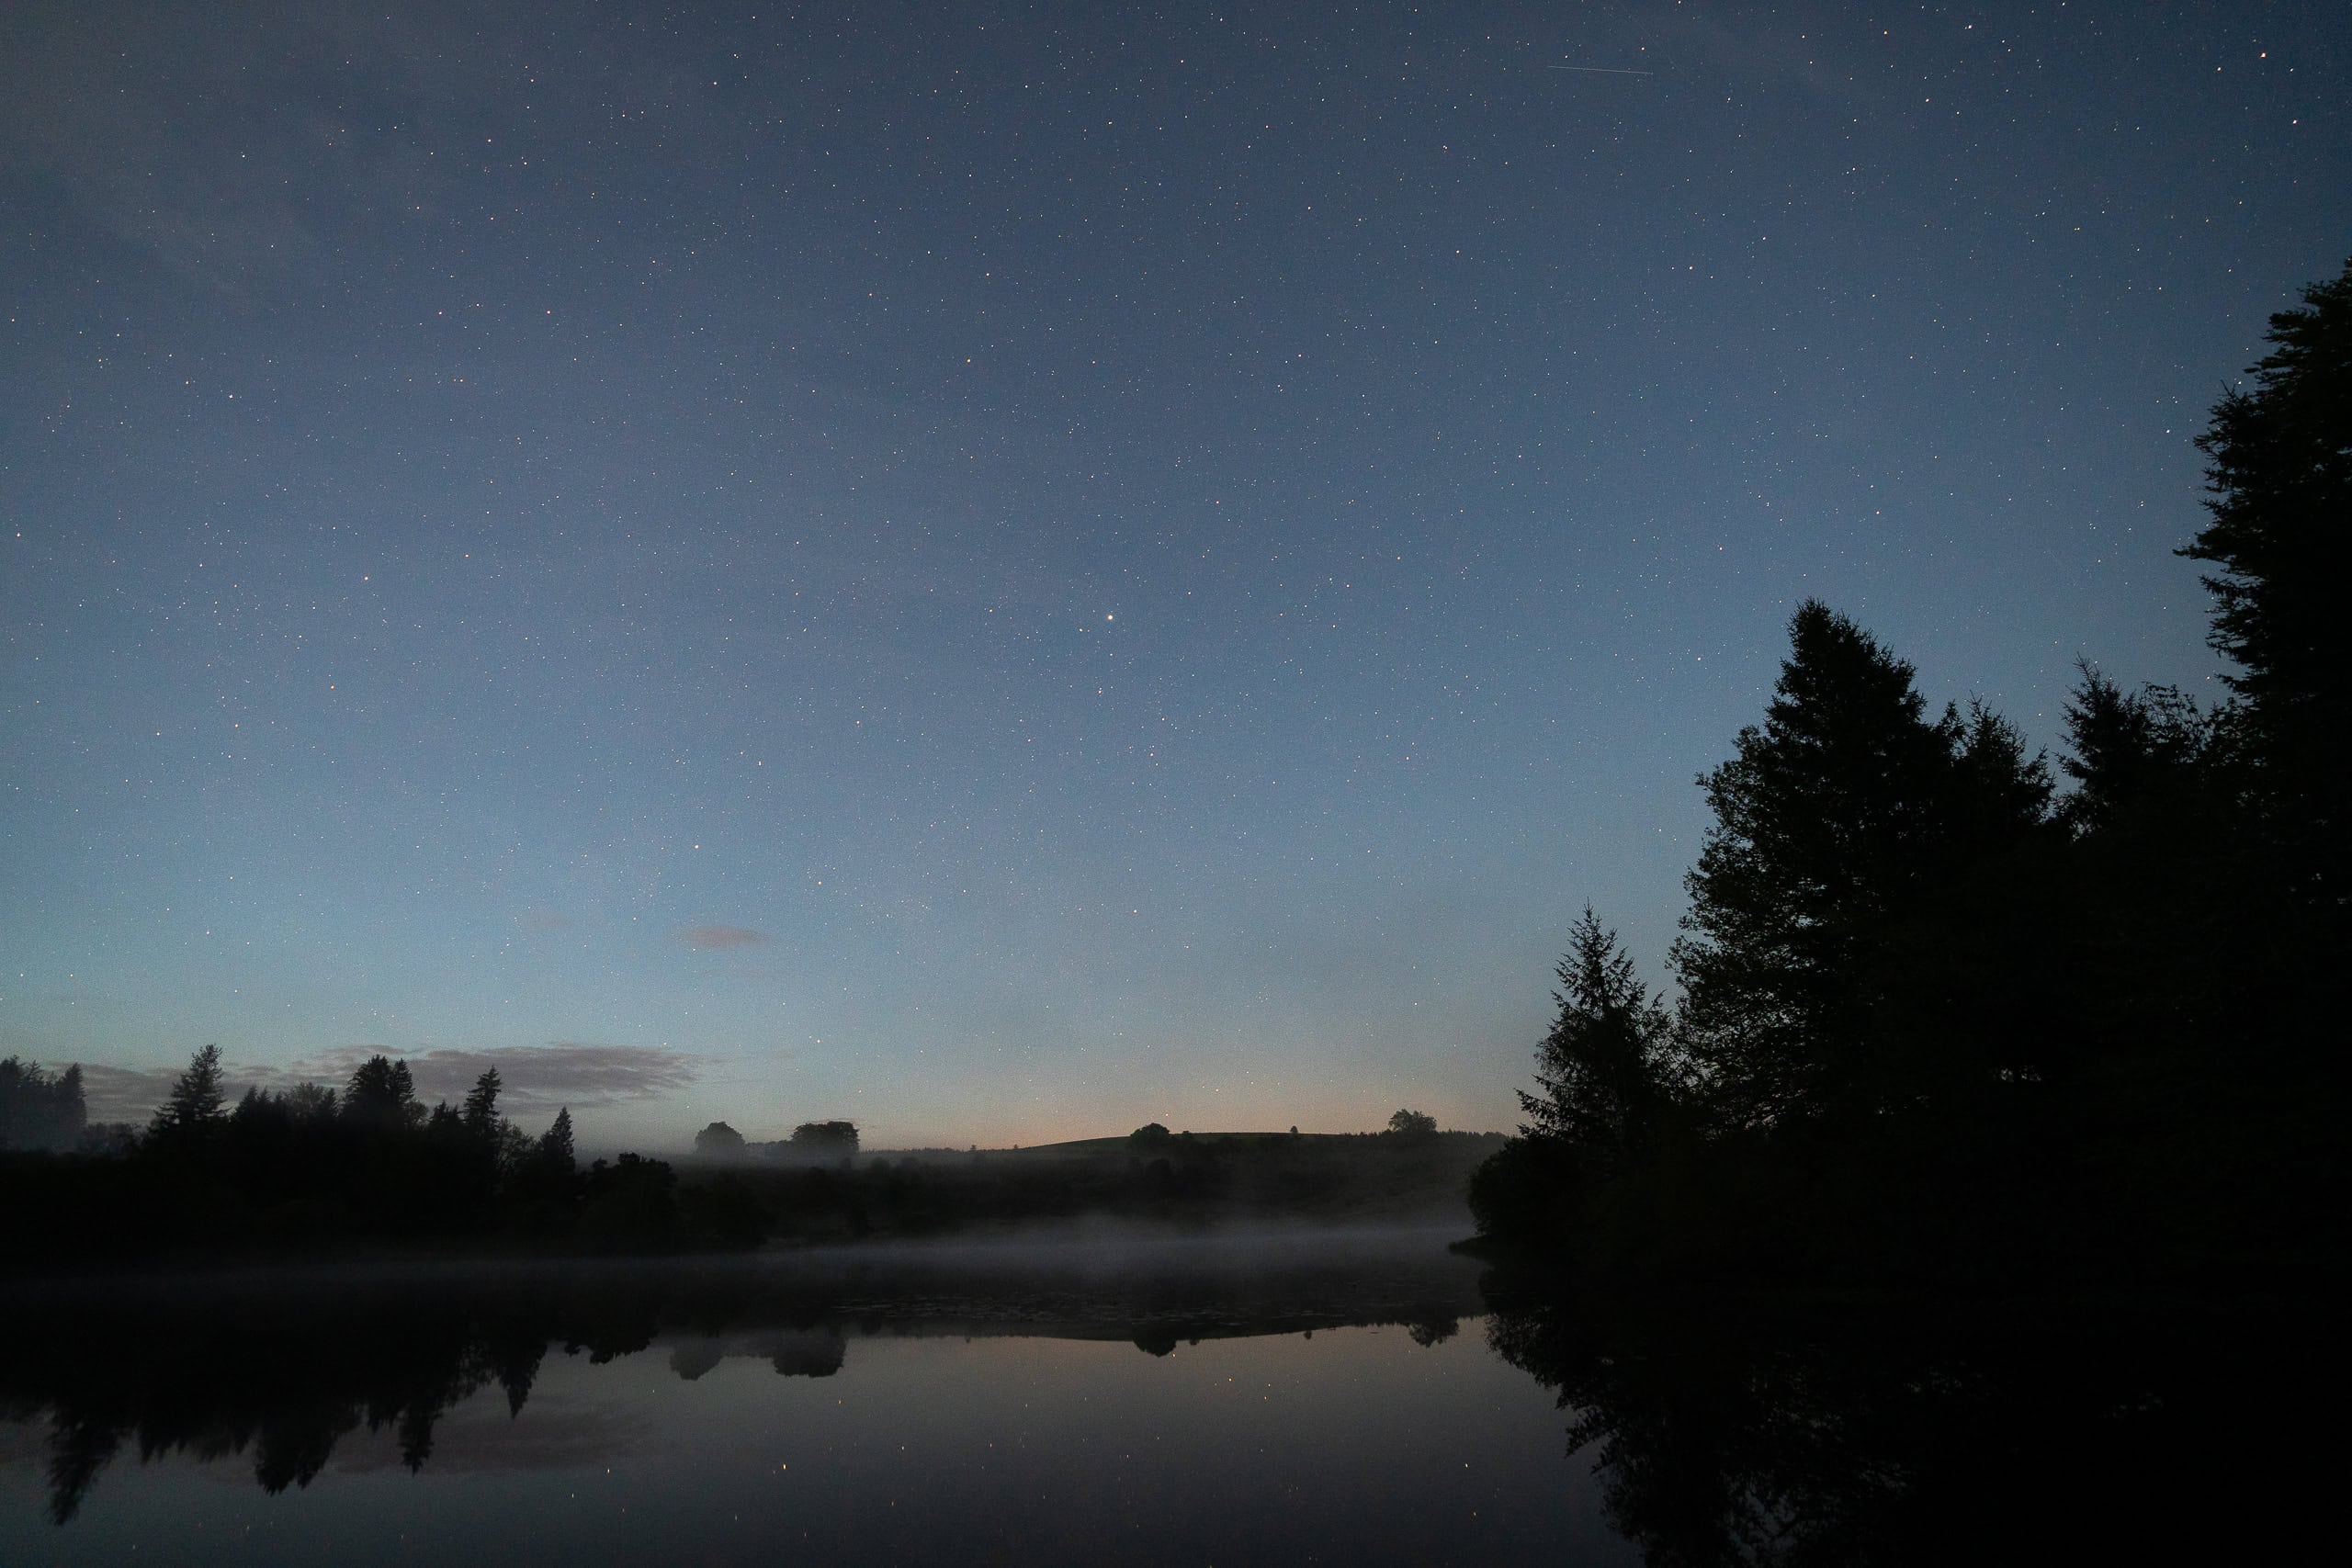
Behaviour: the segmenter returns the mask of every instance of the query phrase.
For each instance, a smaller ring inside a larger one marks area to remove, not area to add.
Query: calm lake
[[[0,1300],[0,1559],[11,1562],[866,1562],[1430,1563],[1958,1560],[1976,1551],[2257,1539],[2296,1488],[2331,1484],[2302,1450],[2237,1430],[2247,1399],[2282,1395],[2278,1336],[2146,1325],[2103,1314],[2068,1327],[1725,1322],[1713,1314],[1590,1314],[1445,1251],[1449,1233],[1308,1233],[1251,1239],[1102,1239],[803,1253],[709,1263],[390,1269],[12,1287]],[[2150,1380],[2151,1340],[2194,1363]]]

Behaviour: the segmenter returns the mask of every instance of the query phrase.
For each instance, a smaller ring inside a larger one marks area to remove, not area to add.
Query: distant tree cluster
[[[855,1154],[859,1146],[859,1134],[855,1124],[843,1119],[799,1123],[790,1135],[789,1144],[794,1151],[822,1156],[845,1158]]]
[[[13,1055],[0,1061],[0,1149],[67,1150],[79,1145],[87,1122],[82,1072],[78,1063],[55,1075]]]
[[[837,1164],[853,1159],[860,1146],[860,1132],[854,1122],[844,1120],[800,1122],[786,1139],[758,1143],[749,1141],[725,1121],[709,1123],[694,1136],[694,1151],[697,1159],[714,1164],[781,1163],[788,1165]]]
[[[694,1142],[695,1152],[699,1156],[708,1159],[729,1159],[742,1157],[747,1144],[742,1135],[725,1122],[719,1121],[709,1124],[696,1134]]]
[[[2183,553],[2216,566],[2213,646],[2237,662],[2230,700],[2207,709],[2169,686],[2128,690],[2086,665],[2066,715],[2065,793],[2013,725],[1980,704],[1930,713],[1907,664],[1845,616],[1810,602],[1791,621],[1791,650],[1764,717],[1700,784],[1714,820],[1690,875],[1672,1005],[1648,995],[1614,937],[1589,909],[1574,930],[1523,1128],[1473,1181],[1473,1205],[1488,1237],[1564,1249],[1600,1267],[2019,1277],[2267,1264],[2345,1267],[2340,1129],[2346,1100],[2340,1029],[2352,892],[2347,619],[2336,606],[2352,526],[2352,268],[2278,318],[2253,390],[2223,399],[2208,434],[2212,522]]]

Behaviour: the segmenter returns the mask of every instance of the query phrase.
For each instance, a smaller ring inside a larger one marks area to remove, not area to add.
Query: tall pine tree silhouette
[[[2352,908],[2352,626],[2345,593],[2352,577],[2352,262],[2339,277],[2306,288],[2303,308],[2272,315],[2267,338],[2274,350],[2253,369],[2254,387],[2222,397],[2198,447],[2209,457],[2210,522],[2181,554],[2218,568],[2202,580],[2216,600],[2211,643],[2240,666],[2227,682],[2243,697],[2253,792],[2294,858],[2304,894],[2345,914]]]
[[[1587,1173],[1606,1178],[1628,1171],[1645,1156],[1667,1094],[1662,1061],[1671,1024],[1666,1009],[1648,995],[1632,963],[1589,906],[1572,931],[1569,950],[1556,967],[1558,1015],[1537,1054],[1539,1094],[1520,1093],[1528,1135],[1552,1140]]]

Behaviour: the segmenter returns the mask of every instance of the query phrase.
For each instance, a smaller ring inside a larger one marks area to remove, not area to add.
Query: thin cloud
[[[131,1069],[85,1062],[82,1066],[85,1106],[90,1122],[144,1122],[167,1096],[182,1068]]]
[[[232,1104],[250,1088],[281,1093],[305,1081],[340,1089],[358,1066],[379,1054],[409,1063],[419,1100],[458,1102],[486,1069],[496,1068],[502,1081],[501,1111],[515,1116],[550,1115],[560,1107],[588,1110],[657,1100],[694,1086],[701,1077],[701,1057],[664,1048],[557,1041],[544,1045],[473,1050],[440,1049],[409,1053],[376,1043],[336,1047],[280,1066],[224,1063],[222,1088]],[[144,1123],[167,1097],[185,1066],[133,1068],[83,1063],[85,1098],[90,1122]]]
[[[707,923],[691,928],[680,934],[680,940],[695,949],[707,951],[725,950],[765,944],[772,940],[766,933],[745,928]]]
[[[551,1112],[561,1105],[583,1110],[655,1100],[692,1086],[700,1077],[701,1058],[666,1048],[557,1041],[544,1045],[468,1050],[442,1049],[403,1053],[374,1045],[351,1045],[299,1062],[284,1073],[289,1078],[339,1085],[367,1058],[380,1054],[408,1062],[421,1101],[460,1100],[485,1070],[497,1069],[502,1082],[501,1111],[510,1113]]]
[[[217,8],[217,25],[195,30],[153,28],[148,7],[118,0],[79,0],[73,6],[40,7],[0,45],[0,172],[35,177],[127,242],[145,247],[172,270],[240,296],[249,284],[334,264],[322,236],[379,220],[381,212],[438,210],[455,187],[426,151],[456,140],[466,104],[484,101],[505,48],[486,44],[478,62],[453,58],[443,42],[456,26],[477,27],[482,8],[428,3],[365,8],[272,0]],[[347,109],[302,108],[322,77],[377,107],[370,118],[401,127],[396,134],[354,128]]]
[[[87,1119],[93,1123],[127,1122],[136,1124],[145,1122],[166,1100],[187,1066],[130,1068],[85,1062],[81,1064]],[[251,1088],[281,1093],[306,1080],[338,1088],[349,1075],[349,1066],[332,1072],[316,1070],[304,1063],[287,1067],[223,1062],[222,1087],[225,1100],[232,1105]],[[352,1066],[374,1053],[372,1049],[354,1059]]]

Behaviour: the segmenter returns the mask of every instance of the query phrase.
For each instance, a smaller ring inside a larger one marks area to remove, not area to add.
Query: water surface
[[[399,1270],[45,1290],[43,1325],[20,1300],[6,1392],[17,1406],[0,1450],[0,1552],[8,1562],[774,1562],[783,1551],[876,1562],[1623,1562],[1635,1556],[1604,1522],[1588,1465],[1568,1461],[1554,1397],[1487,1348],[1476,1265],[1444,1253],[1440,1235],[1272,1238],[918,1248],[691,1266]],[[63,1354],[25,1356],[29,1331]]]
[[[1073,1236],[1048,1243],[868,1247],[718,1261],[343,1269],[0,1285],[0,1560],[10,1563],[401,1562],[1036,1563],[1899,1563],[2050,1559],[2241,1561],[2324,1529],[2341,1483],[2328,1430],[2346,1383],[2334,1312],[2259,1303],[2167,1307],[2148,1300],[1770,1306],[1704,1292],[1626,1302],[1450,1255],[1443,1233],[1295,1233],[1244,1237]]]

